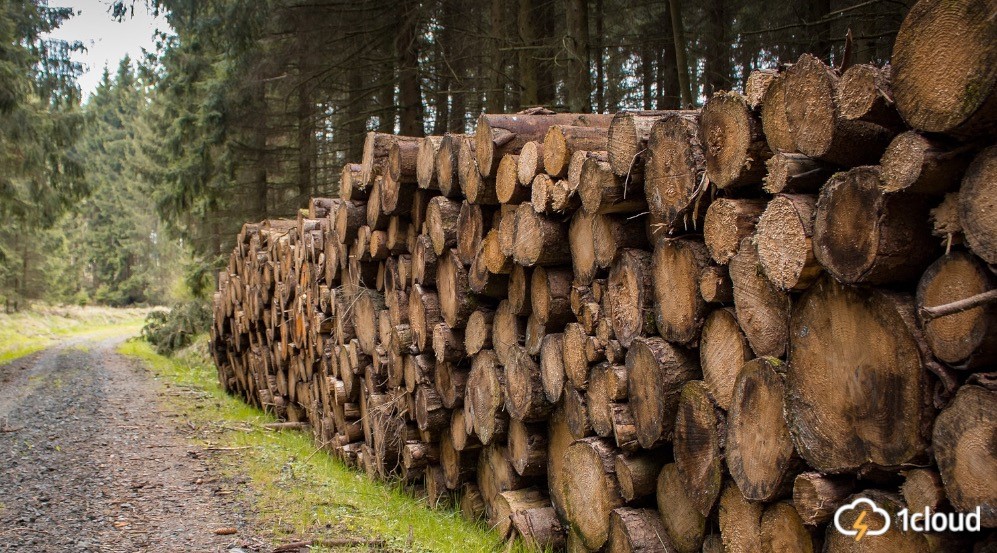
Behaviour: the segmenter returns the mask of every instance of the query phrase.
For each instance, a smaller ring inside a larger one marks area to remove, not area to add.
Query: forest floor
[[[372,482],[316,448],[310,432],[269,430],[263,425],[275,419],[224,393],[218,385],[203,338],[173,359],[156,355],[146,342],[127,339],[138,327],[111,323],[85,335],[79,327],[67,335],[45,337],[44,349],[0,365],[0,552],[176,551],[267,552],[299,542],[313,542],[316,550],[387,551],[500,551],[506,549],[500,538],[479,524],[467,522],[451,509],[430,509],[402,487]]]

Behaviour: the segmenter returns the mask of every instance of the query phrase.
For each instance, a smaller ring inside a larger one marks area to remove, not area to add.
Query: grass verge
[[[469,522],[452,510],[431,510],[401,487],[373,482],[316,447],[310,434],[298,431],[273,431],[262,429],[261,424],[274,421],[272,417],[224,393],[216,379],[216,373],[207,356],[204,337],[172,359],[160,356],[145,342],[134,340],[122,343],[119,352],[141,359],[155,375],[171,386],[189,392],[167,396],[168,407],[180,413],[198,428],[209,427],[217,428],[210,445],[230,449],[216,460],[224,476],[245,481],[245,499],[253,508],[259,530],[272,536],[277,545],[304,539],[352,538],[383,541],[385,550],[454,552],[521,551],[518,545],[510,548],[482,525]],[[353,550],[365,550],[370,547],[362,546]]]
[[[0,365],[4,364],[46,348],[60,339],[84,334],[101,337],[139,331],[145,317],[150,310],[146,308],[112,308],[98,307],[52,306],[38,305],[28,310],[12,314],[0,314]]]

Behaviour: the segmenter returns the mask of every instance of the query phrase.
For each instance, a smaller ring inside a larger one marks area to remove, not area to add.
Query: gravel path
[[[159,408],[160,385],[136,362],[116,354],[115,347],[122,338],[98,341],[82,337],[0,367],[0,551],[52,552],[219,551],[255,551],[265,542],[253,536],[244,507],[230,493],[234,485],[215,473],[205,459],[211,453],[184,438],[194,432],[180,419]],[[221,528],[237,528],[235,535],[216,535]]]

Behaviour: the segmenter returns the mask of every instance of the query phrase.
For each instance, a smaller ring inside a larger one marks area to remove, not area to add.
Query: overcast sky
[[[154,33],[157,29],[169,31],[169,27],[164,17],[155,18],[146,11],[144,3],[140,0],[136,2],[134,17],[127,18],[121,22],[114,21],[108,11],[110,0],[50,0],[50,6],[71,7],[78,13],[53,33],[53,37],[70,41],[79,40],[87,47],[88,51],[75,54],[75,59],[84,64],[84,72],[78,81],[85,97],[89,97],[99,83],[106,64],[113,73],[122,58],[127,54],[134,59],[141,57],[142,49],[154,50]]]

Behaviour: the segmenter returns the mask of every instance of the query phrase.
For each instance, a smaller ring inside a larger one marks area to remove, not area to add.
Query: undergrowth
[[[317,448],[309,433],[298,431],[274,431],[263,429],[262,424],[275,421],[271,416],[223,392],[216,379],[216,372],[209,359],[205,337],[201,336],[190,347],[169,358],[158,355],[148,343],[134,340],[122,344],[120,352],[143,360],[152,371],[172,389],[186,392],[167,395],[168,405],[198,428],[215,428],[213,447],[228,448],[215,459],[224,476],[247,481],[243,498],[252,505],[260,529],[272,536],[276,544],[305,539],[345,538],[384,541],[384,551],[457,552],[526,551],[518,544],[508,546],[481,524],[466,521],[455,510],[432,510],[399,486],[374,482]],[[352,550],[369,550],[370,546],[358,546]]]

